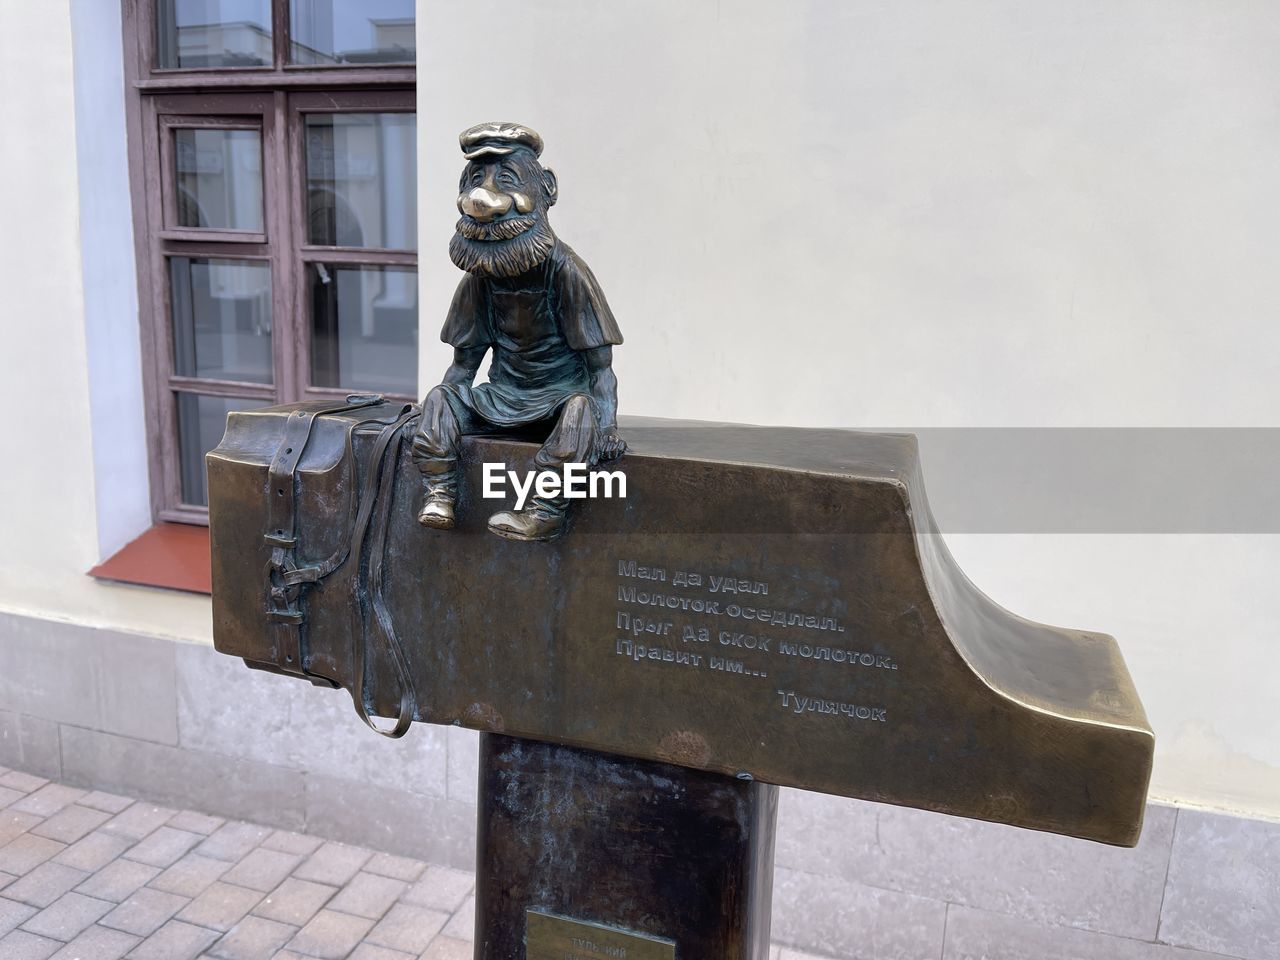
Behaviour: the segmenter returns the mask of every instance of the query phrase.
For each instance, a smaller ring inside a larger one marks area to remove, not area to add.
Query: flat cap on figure
[[[476,125],[463,131],[459,138],[464,157],[469,161],[484,156],[507,156],[522,147],[532,151],[535,157],[540,157],[543,150],[543,140],[537,132],[523,125],[505,122],[489,122]]]
[[[617,383],[612,368],[612,347],[623,339],[598,282],[584,262],[552,232],[546,214],[559,197],[556,174],[539,162],[544,142],[534,130],[520,124],[492,122],[469,127],[459,138],[466,164],[461,177],[457,205],[461,216],[450,244],[451,261],[466,272],[454,296],[440,338],[454,348],[454,358],[441,383],[427,394],[412,454],[425,479],[426,493],[417,519],[426,527],[444,530],[453,528],[460,480],[458,462],[460,438],[470,435],[512,435],[535,438],[542,444],[534,459],[538,469],[558,469],[568,463],[594,464],[621,456],[626,446],[616,433]],[[524,509],[494,513],[488,525],[491,532],[511,540],[550,540],[564,531],[569,506],[566,498],[535,496]],[[487,383],[473,384],[480,365],[486,352],[493,351]]]

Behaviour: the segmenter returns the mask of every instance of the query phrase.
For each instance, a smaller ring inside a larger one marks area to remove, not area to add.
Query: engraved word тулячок
[[[513,123],[483,123],[461,133],[460,142],[467,163],[461,176],[458,206],[461,216],[449,248],[452,261],[466,273],[454,297],[440,338],[454,348],[454,358],[441,383],[426,394],[419,428],[412,443],[413,459],[425,478],[426,494],[417,519],[427,528],[452,529],[460,480],[459,445],[463,436],[506,434],[542,442],[534,461],[540,469],[555,469],[569,463],[594,464],[619,457],[626,447],[616,433],[616,379],[612,370],[612,347],[623,339],[598,282],[584,262],[553,233],[546,215],[559,196],[556,175],[539,162],[544,141],[533,129]],[[562,533],[569,504],[565,496],[537,496],[525,508],[498,512],[488,521],[491,532],[511,540],[549,540]],[[473,385],[479,366],[488,350],[493,354],[486,384]]]

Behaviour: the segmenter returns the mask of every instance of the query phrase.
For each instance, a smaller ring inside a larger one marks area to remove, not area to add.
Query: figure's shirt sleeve
[[[483,279],[467,274],[460,283],[456,291],[441,333],[441,340],[458,349],[472,349],[492,345],[493,338],[489,317],[489,300]]]
[[[579,351],[623,343],[623,338],[612,312],[596,279],[585,263],[566,245],[552,284],[552,291],[556,301],[555,306],[566,341],[572,349]]]

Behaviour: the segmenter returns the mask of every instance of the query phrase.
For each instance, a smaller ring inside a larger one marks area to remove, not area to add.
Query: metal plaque
[[[630,960],[675,960],[675,944],[670,941],[621,930],[598,924],[577,921],[530,909],[527,913],[526,944],[526,960],[610,960],[615,957]]]

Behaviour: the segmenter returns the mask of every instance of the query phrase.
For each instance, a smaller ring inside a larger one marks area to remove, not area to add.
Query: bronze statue
[[[649,960],[766,960],[769,954],[770,888],[779,785],[872,800],[1129,846],[1139,841],[1155,740],[1116,643],[1106,635],[1034,624],[997,607],[964,576],[942,542],[929,512],[916,440],[909,435],[631,420],[633,487],[625,505],[592,501],[575,514],[576,536],[532,550],[506,548],[485,536],[425,535],[403,504],[416,505],[422,482],[401,456],[407,435],[428,490],[417,519],[429,528],[452,528],[461,479],[460,440],[467,435],[466,464],[592,465],[621,453],[610,348],[622,338],[593,275],[546,224],[557,181],[539,162],[541,137],[518,124],[484,124],[461,135],[466,164],[451,259],[466,271],[443,327],[455,361],[422,407],[366,394],[230,413],[224,441],[207,456],[215,647],[250,666],[348,690],[360,719],[387,736],[401,736],[416,721],[482,730],[475,960],[553,960],[571,955]],[[515,540],[549,540],[564,530],[567,502],[546,495],[490,518],[491,531]],[[487,384],[472,385],[482,357],[494,351]]]
[[[466,160],[457,203],[461,215],[449,248],[453,263],[467,272],[456,292],[440,337],[454,348],[454,362],[423,400],[421,422],[412,444],[413,459],[426,480],[426,494],[417,519],[427,528],[453,528],[459,481],[458,454],[462,436],[503,434],[540,441],[536,467],[553,470],[569,463],[594,464],[620,456],[626,447],[616,432],[616,379],[612,370],[612,347],[623,339],[606,299],[590,269],[551,229],[546,215],[559,196],[556,175],[539,161],[544,141],[533,129],[514,123],[483,123],[461,133],[460,142]],[[566,498],[537,496],[524,509],[498,512],[488,521],[491,532],[511,540],[549,540],[563,532],[568,506]],[[489,349],[493,354],[486,384],[474,385],[477,369]]]

